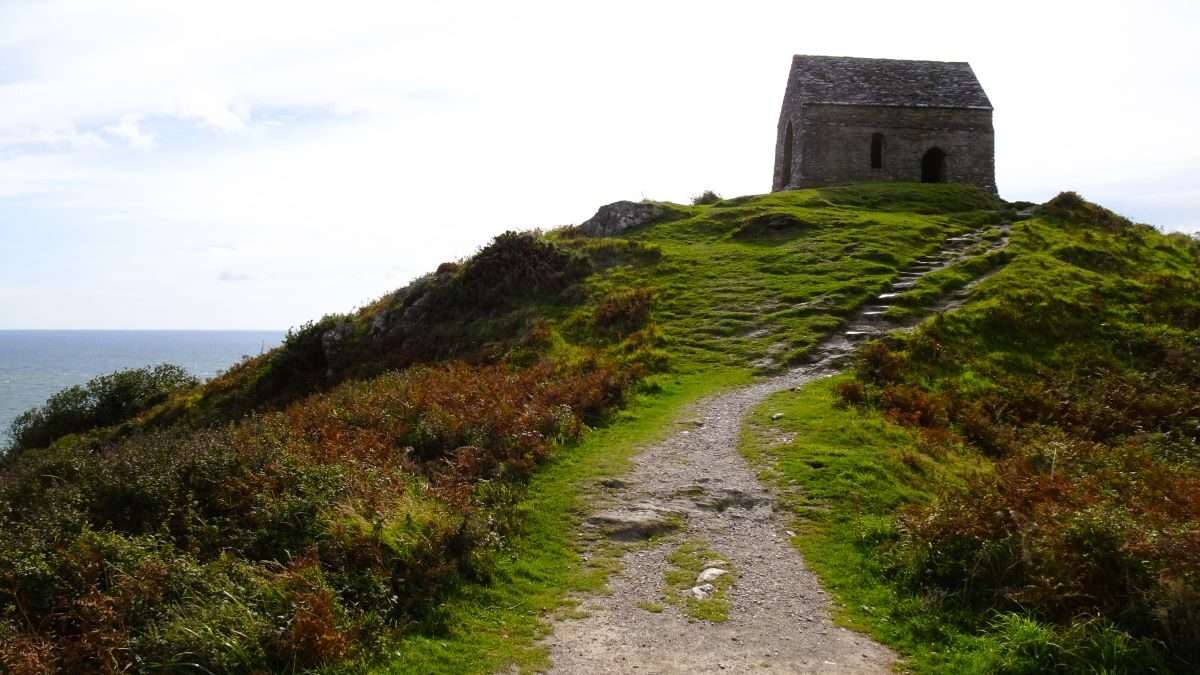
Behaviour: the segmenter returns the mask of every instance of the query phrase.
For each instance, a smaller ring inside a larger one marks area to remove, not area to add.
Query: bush
[[[948,493],[933,505],[908,513],[901,521],[910,573],[916,581],[954,592],[971,605],[1024,609],[1049,620],[1065,624],[1082,615],[1101,617],[1131,634],[1152,637],[1169,645],[1174,652],[1196,659],[1200,628],[1200,494],[1200,472],[1193,467],[1175,466],[1156,461],[1152,453],[1136,445],[1113,447],[1080,442],[1046,440],[997,463],[995,475],[974,478],[964,490]]]
[[[72,386],[50,397],[45,404],[22,413],[11,423],[10,430],[13,450],[47,447],[61,437],[119,424],[132,418],[167,399],[171,394],[198,386],[199,381],[180,367],[172,364],[162,364],[157,366],[119,371],[92,379],[83,385]]]
[[[722,199],[718,194],[711,190],[706,190],[699,195],[693,197],[692,202],[693,205],[707,205],[714,204],[721,201]]]
[[[591,270],[586,259],[575,255],[532,233],[521,233],[509,231],[497,236],[493,242],[467,261],[458,274],[434,302],[443,310],[484,309],[491,311],[532,295],[542,298],[552,297],[588,274]]]
[[[603,333],[624,335],[640,329],[648,323],[655,298],[654,292],[647,288],[635,288],[616,291],[605,295],[597,305],[593,318],[596,328]]]

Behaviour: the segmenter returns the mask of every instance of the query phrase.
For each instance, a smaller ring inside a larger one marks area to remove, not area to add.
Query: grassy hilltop
[[[700,205],[665,205],[661,220],[612,238],[586,238],[574,229],[500,236],[469,259],[452,263],[349,314],[325,317],[291,332],[282,346],[199,385],[170,369],[129,373],[70,390],[17,420],[14,446],[0,465],[0,669],[15,673],[55,671],[230,672],[379,669],[395,672],[486,672],[512,661],[537,666],[538,616],[561,606],[565,590],[597,585],[605,570],[580,567],[571,539],[584,485],[616,471],[636,445],[660,433],[680,406],[700,395],[801,362],[848,314],[949,237],[1016,219],[1015,209],[969,187],[890,184],[777,193]],[[916,668],[1082,672],[1099,663],[1117,672],[1134,662],[1183,673],[1200,662],[1189,646],[1200,643],[1200,483],[1196,400],[1200,400],[1200,245],[1128,222],[1068,194],[1013,225],[1011,246],[931,275],[898,299],[892,312],[909,317],[976,280],[962,308],[861,352],[853,374],[772,400],[747,432],[746,453],[804,487],[810,503],[795,504],[806,523],[797,542],[848,608],[846,618],[914,657]],[[795,446],[772,446],[763,428],[794,424]]]

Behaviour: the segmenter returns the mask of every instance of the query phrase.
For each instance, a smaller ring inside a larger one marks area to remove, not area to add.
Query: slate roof
[[[815,103],[985,109],[992,109],[989,99],[968,63],[802,55],[793,57],[790,86],[793,97],[804,103]]]

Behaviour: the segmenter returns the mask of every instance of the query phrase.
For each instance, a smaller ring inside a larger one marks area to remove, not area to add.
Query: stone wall
[[[929,149],[937,147],[945,153],[945,181],[977,185],[994,193],[996,189],[994,174],[994,136],[991,110],[973,109],[817,104],[785,106],[779,125],[773,190],[870,181],[920,181],[922,177],[922,158]],[[881,168],[871,168],[871,142],[873,133],[882,133],[884,138]],[[792,126],[790,180],[785,180],[786,131],[789,120]]]

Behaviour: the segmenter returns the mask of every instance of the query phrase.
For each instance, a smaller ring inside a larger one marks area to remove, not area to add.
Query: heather
[[[484,579],[510,531],[521,486],[555,444],[570,441],[619,401],[630,374],[597,362],[474,367],[458,363],[418,368],[340,386],[277,411],[199,432],[155,431],[99,448],[70,444],[21,456],[0,481],[0,599],[5,637],[0,661],[13,672],[191,669],[210,672],[303,669],[344,658],[370,644],[383,628],[419,620],[430,611],[441,590],[458,579]]]

